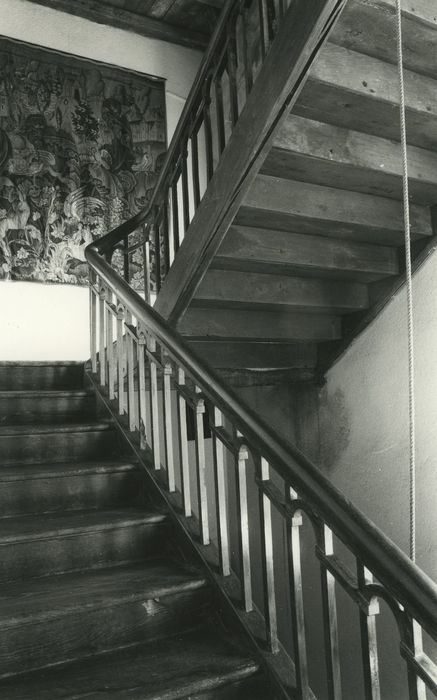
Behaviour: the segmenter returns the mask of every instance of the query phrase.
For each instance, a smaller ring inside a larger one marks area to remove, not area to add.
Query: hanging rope
[[[396,0],[397,14],[397,38],[400,103],[400,117],[403,172],[403,195],[406,273],[408,326],[408,360],[409,370],[408,377],[409,409],[409,509],[410,539],[409,546],[411,559],[415,562],[416,554],[416,459],[415,404],[414,351],[414,323],[411,251],[409,188],[407,141],[406,122],[406,109],[404,75],[402,20],[401,0]]]

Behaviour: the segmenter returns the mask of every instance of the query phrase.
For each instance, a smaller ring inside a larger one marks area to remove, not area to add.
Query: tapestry
[[[162,80],[0,38],[0,279],[87,284],[87,272],[84,253],[86,245],[132,217],[147,204],[153,191],[166,149],[165,92]],[[142,285],[142,273],[138,267],[138,280],[132,280],[136,287]]]

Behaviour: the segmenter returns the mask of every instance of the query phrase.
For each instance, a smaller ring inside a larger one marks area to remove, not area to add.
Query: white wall
[[[334,483],[356,502],[406,552],[408,547],[408,481],[409,455],[407,323],[405,288],[392,301],[329,372],[320,397],[321,458],[323,467]],[[437,541],[435,535],[437,524],[435,501],[437,493],[437,433],[436,429],[437,411],[437,254],[433,253],[415,275],[413,284],[414,296],[417,456],[418,564],[437,580]]]
[[[201,57],[200,52],[97,24],[79,17],[69,15],[23,0],[0,0],[0,34],[4,36],[157,76],[166,79],[167,124],[169,141],[173,133],[185,100],[195,76]],[[0,325],[1,331],[0,360],[86,359],[88,355],[88,298],[86,289],[59,285],[44,285],[36,283],[0,282]]]
[[[349,497],[393,540],[408,554],[409,514],[409,446],[406,294],[404,288],[398,294],[328,373],[326,386],[321,390],[319,412],[321,465],[328,477]],[[417,564],[437,581],[437,429],[437,254],[433,253],[414,276],[417,461]],[[407,697],[404,664],[397,662],[396,634],[389,612],[384,609],[380,640],[380,652],[383,656],[382,671],[385,678],[383,697],[389,700],[402,700]],[[343,609],[357,620],[356,612],[345,604]],[[359,699],[362,694],[354,687],[353,697]],[[351,642],[342,646],[352,650],[354,646]],[[393,656],[389,656],[389,648],[396,650]]]

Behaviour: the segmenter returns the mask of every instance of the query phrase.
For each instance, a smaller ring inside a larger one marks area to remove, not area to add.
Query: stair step
[[[397,254],[395,250],[386,246],[357,243],[331,238],[279,231],[267,228],[258,228],[232,225],[229,230],[214,259],[211,268],[216,269],[230,269],[265,273],[269,272],[293,274],[349,280],[356,280],[364,283],[376,281],[397,274],[399,270]]]
[[[295,344],[264,342],[234,342],[227,340],[225,341],[190,341],[190,347],[212,366],[220,369],[244,368],[250,369],[277,368],[314,369],[317,362],[317,349],[315,343],[299,343]]]
[[[292,111],[298,115],[390,139],[400,141],[398,75],[397,66],[342,47],[329,43],[324,46],[313,66],[308,79]],[[405,85],[408,141],[413,145],[432,150],[437,150],[437,82],[430,78],[405,70]],[[393,44],[396,39],[393,26]]]
[[[395,0],[350,0],[330,35],[330,41],[341,46],[370,55],[393,64],[397,65],[397,47],[394,17],[396,8]],[[407,69],[434,78],[437,74],[437,57],[436,48],[437,16],[433,0],[402,3],[404,65]]]
[[[392,199],[356,192],[348,192],[331,187],[327,187],[258,174],[237,215],[237,223],[247,226],[260,227],[318,235],[383,245],[403,245],[403,210],[402,203]],[[431,236],[433,232],[429,207],[411,205],[411,230],[412,238]]]
[[[138,565],[98,571],[56,576],[46,579],[0,587],[0,625],[2,632],[0,643],[0,677],[14,675],[136,644],[140,644],[198,626],[202,617],[207,615],[210,598],[205,579],[173,561],[165,560],[152,560]]]
[[[341,338],[341,321],[338,316],[326,315],[253,310],[250,305],[245,309],[218,308],[213,313],[208,309],[202,309],[190,308],[178,325],[178,331],[191,340],[204,340],[208,338],[212,340],[228,339],[239,340],[265,340],[281,342],[316,341],[334,340]]]
[[[96,508],[114,508],[137,503],[142,495],[143,474],[136,464],[126,461],[96,461],[84,463],[54,463],[37,465],[31,464],[9,466],[0,466],[0,513],[4,516],[62,511],[82,510]]]
[[[235,271],[209,270],[201,283],[191,306],[195,308],[217,308],[224,306],[231,308],[256,308],[270,310],[301,310],[307,313],[347,313],[368,309],[369,303],[367,285],[350,282],[326,280]]]
[[[316,121],[291,114],[275,137],[273,146],[262,167],[262,173],[271,176],[329,186],[402,200],[402,160],[400,144],[390,140]],[[424,205],[432,205],[436,202],[437,178],[437,153],[412,146],[408,148],[410,197],[413,202]]]
[[[61,390],[82,389],[84,380],[84,362],[0,362],[0,390],[6,391],[33,390],[43,389],[48,390]]]
[[[89,419],[95,414],[96,406],[95,396],[93,392],[82,390],[59,391],[47,390],[26,390],[21,391],[0,391],[0,426],[39,423],[61,423],[83,421]]]
[[[0,426],[0,459],[3,465],[10,464],[17,464],[55,462],[80,460],[85,461],[107,457],[112,458],[119,453],[119,435],[110,422],[92,422],[77,424],[72,423],[62,424]]]
[[[173,700],[203,698],[227,697],[231,700],[232,695],[224,696],[214,695],[214,691],[219,690],[231,684],[252,678],[258,671],[257,664],[232,643],[224,639],[216,627],[205,627],[132,649],[128,649],[94,659],[56,667],[48,671],[35,672],[4,681],[0,685],[0,696],[6,700],[55,700],[59,698],[65,700],[124,700]],[[249,697],[240,685],[235,699]]]
[[[0,519],[0,581],[23,579],[73,571],[77,571],[143,560],[145,556],[151,556],[163,550],[168,532],[168,522],[165,514],[157,512],[147,512],[139,507],[99,511],[93,510],[12,517]]]

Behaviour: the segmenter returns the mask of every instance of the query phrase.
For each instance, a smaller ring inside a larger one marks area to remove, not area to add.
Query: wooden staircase
[[[239,640],[219,619],[216,602],[204,574],[184,558],[165,507],[150,498],[144,475],[111,421],[97,409],[95,393],[86,386],[83,364],[7,363],[0,365],[0,629],[0,697],[4,700],[108,699],[168,700],[179,698],[222,699],[271,697],[255,662]]]
[[[218,368],[287,369],[290,378],[310,379],[323,374],[337,356],[401,284],[404,266],[401,156],[394,0],[350,0],[313,67],[292,112],[274,134],[273,144],[217,251],[212,247],[207,271],[183,311],[172,312],[186,283],[175,263],[162,287],[156,309],[172,321],[198,352]],[[404,3],[404,30],[413,256],[418,261],[435,246],[433,208],[437,201],[437,83],[436,79],[437,19],[429,2]],[[196,243],[189,230],[180,252],[187,245],[185,260],[196,253]],[[198,256],[204,259],[206,246]]]

